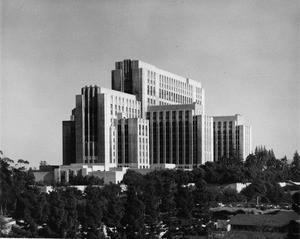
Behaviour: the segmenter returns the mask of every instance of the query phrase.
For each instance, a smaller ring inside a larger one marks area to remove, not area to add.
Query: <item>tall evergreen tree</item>
[[[121,189],[119,185],[113,184],[109,184],[111,185],[106,185],[102,190],[103,196],[106,198],[107,202],[106,210],[104,212],[103,221],[108,228],[109,228],[108,232],[108,236],[111,238],[120,238],[121,236],[119,232],[120,231],[121,231],[122,224],[121,226],[121,220],[124,214],[124,205],[123,207],[124,202],[123,198],[121,196]]]
[[[144,204],[145,208],[145,224],[147,229],[146,230],[147,236],[144,237],[149,238],[157,238],[157,236],[161,231],[160,217],[159,206],[160,201],[159,197],[155,194],[155,189],[154,182],[152,181],[147,181],[145,189],[141,198]]]
[[[296,150],[293,157],[292,166],[295,167],[296,169],[300,169],[300,156],[298,152]]]
[[[102,193],[100,188],[91,186],[88,186],[85,191],[86,197],[85,196],[86,200],[84,211],[85,209],[84,213],[81,213],[81,218],[80,223],[82,227],[81,228],[81,234],[83,238],[102,238],[103,236],[103,219],[104,213],[107,209],[107,203],[108,203],[105,197],[103,197]]]
[[[11,164],[14,162],[11,159],[4,157],[3,158],[1,154],[0,161],[0,214],[7,214],[11,208],[11,201],[13,200],[12,193],[13,187],[12,189],[13,181],[12,176],[13,174]]]
[[[300,182],[300,157],[298,152],[296,151],[295,151],[291,165],[291,171],[292,175],[291,179],[295,181]]]
[[[18,223],[22,229],[30,233],[30,237],[38,237],[38,226],[40,226],[46,221],[49,214],[47,210],[47,201],[44,193],[40,194],[39,189],[35,188],[29,189],[25,188],[18,196],[16,206],[15,217]]]
[[[145,206],[142,201],[138,197],[136,189],[131,185],[129,185],[126,193],[127,197],[127,199],[124,206],[125,212],[124,210],[124,215],[121,222],[123,227],[125,231],[126,238],[131,239],[139,238],[143,238],[143,236],[145,232]]]

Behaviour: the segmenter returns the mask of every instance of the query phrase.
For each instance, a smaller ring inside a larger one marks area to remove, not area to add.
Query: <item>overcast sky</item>
[[[295,150],[300,150],[300,104],[299,89],[300,1],[262,1],[246,0],[238,1],[159,1],[125,1],[53,0],[49,1],[28,0],[24,1],[2,0],[1,5],[1,149],[9,157],[16,160],[20,158],[30,161],[32,166],[38,166],[41,159],[53,164],[62,164],[62,120],[68,120],[75,103],[75,95],[80,93],[81,87],[95,84],[109,88],[111,84],[110,76],[115,62],[128,58],[141,60],[178,75],[200,81],[206,92],[206,112],[209,116],[243,114],[246,124],[252,126],[253,136],[253,146],[264,145],[275,152],[275,156],[292,158]]]

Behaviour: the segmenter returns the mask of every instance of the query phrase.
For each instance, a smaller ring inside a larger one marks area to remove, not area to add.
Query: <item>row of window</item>
[[[139,162],[142,163],[147,163],[149,162],[148,159],[148,139],[142,138],[140,136],[139,141]],[[145,161],[146,159],[146,162]]]
[[[155,96],[156,93],[155,88],[154,86],[149,86],[148,84],[147,89],[147,94],[153,96]]]
[[[156,105],[156,100],[149,98],[148,98],[147,102],[148,100],[148,106],[155,105]]]
[[[156,81],[154,80],[156,79],[148,78],[148,84],[153,85],[151,86],[155,86]]]
[[[139,123],[139,135],[141,135],[145,136],[143,135],[147,136],[148,134],[148,129],[147,125],[140,125]]]
[[[124,106],[125,104],[130,107],[137,108],[139,107],[140,104],[141,103],[135,100],[127,99],[123,97],[119,97],[111,95],[111,104],[119,105],[123,105]]]
[[[226,128],[227,126],[227,121],[224,121],[223,124],[223,128]],[[229,124],[228,124],[231,129],[233,125],[233,121],[229,121]],[[221,128],[222,122],[217,122],[218,128]],[[213,123],[214,127],[216,127],[216,122]]]
[[[193,86],[194,88],[194,86],[188,83],[177,80],[171,77],[166,76],[161,74],[158,74],[159,80],[159,88],[163,88],[164,89],[169,90],[186,95],[192,96]],[[148,70],[147,72],[147,76],[148,84],[155,86],[156,76],[157,76],[156,72],[155,72]],[[201,87],[199,87],[195,86],[196,93],[197,97],[201,98],[202,91]]]
[[[189,119],[189,117],[194,117],[192,116],[194,115],[190,114],[190,110],[180,110],[178,111],[171,111],[172,115],[172,119],[175,120],[176,118],[183,119],[183,115],[185,119]],[[153,120],[157,120],[157,117],[159,117],[159,120],[167,119],[168,121],[170,118],[170,111],[160,111],[158,112],[153,112],[152,114],[152,118]],[[207,130],[209,130],[211,125],[211,122],[209,121],[205,121],[205,123],[204,123]],[[151,113],[149,112],[147,112],[147,119],[151,119]],[[198,121],[193,121],[193,124],[196,124],[197,122]]]
[[[179,94],[167,91],[168,90],[159,89],[159,98],[162,99],[172,101],[177,103],[188,104],[192,103],[193,101],[194,100],[190,97],[189,97]]]
[[[159,117],[159,120],[163,120],[164,118],[169,119],[170,117],[170,111],[158,111],[160,112],[153,112],[152,117],[153,120],[157,120],[157,117]],[[182,119],[184,114],[186,120],[187,119],[188,119],[190,115],[190,111],[189,110],[183,111],[185,110],[182,110],[178,111],[172,111],[172,119],[176,119],[176,115],[181,119]],[[149,112],[147,112],[147,119],[150,119],[151,113]],[[177,114],[175,113],[178,112]],[[165,114],[163,113],[165,112]]]
[[[135,108],[134,110],[134,108],[126,107],[118,105],[119,106],[115,105],[114,106],[113,108],[113,104],[111,104],[111,115],[117,115],[117,113],[125,113],[130,117],[128,118],[135,117],[140,117],[140,110]]]
[[[192,91],[186,90],[182,88],[178,88],[170,85],[163,84],[159,84],[159,88],[165,90],[170,91],[174,93],[177,93],[185,95],[192,96]]]
[[[146,164],[144,163],[148,164],[148,162],[149,164],[148,153],[143,151],[144,152],[139,151],[139,163],[143,163]]]
[[[166,86],[165,88],[171,89],[168,87],[172,87],[172,89],[176,88],[181,89],[185,91],[191,91],[193,90],[193,86],[187,83],[183,82],[180,81],[170,77],[164,76],[160,74],[159,77],[159,81],[160,87],[164,87],[164,85]],[[197,86],[196,89],[198,88]]]
[[[148,70],[147,73],[148,79],[156,79],[156,72],[155,72]]]

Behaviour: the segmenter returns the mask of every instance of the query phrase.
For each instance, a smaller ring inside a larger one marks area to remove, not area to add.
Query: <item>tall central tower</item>
[[[112,74],[112,88],[119,91],[132,94],[133,90],[133,68],[138,68],[133,66],[134,61],[129,60],[125,60],[122,62],[116,62],[115,69]],[[138,75],[138,72],[134,71],[136,76]],[[139,91],[135,92],[138,93],[138,92]]]
[[[154,66],[138,60],[132,60],[128,59],[115,63],[115,68],[112,72],[112,89],[115,90],[135,95],[142,105],[142,117],[146,117],[147,107],[155,105],[187,104],[196,103],[202,105],[203,109],[203,114],[205,114],[205,95],[204,90],[201,86],[201,83],[187,78],[182,77],[160,69]]]

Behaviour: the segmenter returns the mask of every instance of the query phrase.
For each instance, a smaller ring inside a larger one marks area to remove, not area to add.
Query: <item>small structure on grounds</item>
[[[54,173],[55,169],[59,168],[59,165],[40,165],[39,168],[39,170],[32,170],[33,173],[35,177],[35,181],[38,182],[47,183],[45,184],[50,184],[54,182]]]
[[[243,239],[244,238],[253,238],[254,234],[257,234],[257,236],[265,236],[277,238],[286,238],[288,234],[294,234],[293,230],[298,224],[294,222],[299,221],[299,216],[296,212],[292,211],[282,211],[277,212],[276,214],[265,214],[261,215],[251,214],[238,214],[231,219],[229,223],[231,226],[231,230],[230,234],[234,235],[235,237]]]
[[[229,189],[236,190],[238,194],[239,193],[243,190],[241,189],[243,189],[251,184],[252,183],[233,183],[229,184],[225,184],[218,187],[224,189]]]

